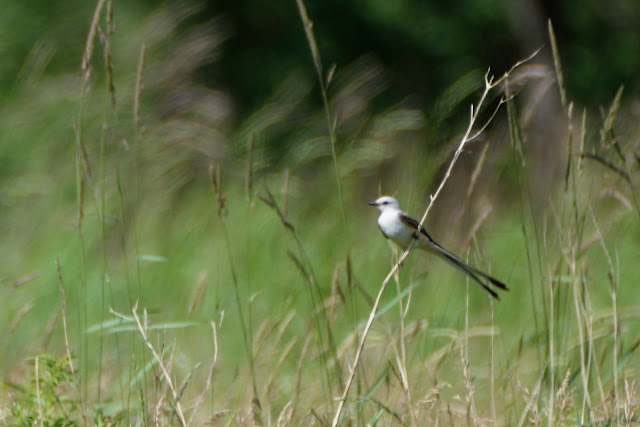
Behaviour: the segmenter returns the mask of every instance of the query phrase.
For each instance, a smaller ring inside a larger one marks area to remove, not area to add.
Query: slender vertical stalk
[[[247,318],[247,324],[246,329],[251,370],[253,389],[254,387],[254,397],[258,402],[259,407],[259,395],[257,391],[257,383],[255,379],[253,345],[253,319],[251,297],[253,291],[252,288],[252,236],[253,234],[250,228],[252,224],[253,200],[253,159],[255,136],[252,134],[250,138],[247,156],[247,172],[246,182],[247,200],[247,212],[246,227],[242,227],[248,233],[245,239],[246,243],[247,266],[246,264],[246,280]],[[230,251],[229,240],[225,230],[225,236],[229,250],[229,257],[231,257]],[[239,314],[243,311],[239,309]]]
[[[331,81],[328,78],[326,83],[323,74],[322,63],[313,31],[313,23],[309,18],[303,0],[296,0],[299,12],[310,49],[320,88],[325,114],[335,175],[336,183],[341,209],[343,224],[349,248],[350,248],[350,235],[347,220],[346,211],[337,159],[336,148],[337,139],[336,124],[337,118],[332,117],[327,94],[327,84]]]
[[[497,425],[497,416],[495,402],[495,352],[494,333],[492,332],[490,336],[490,401],[493,423],[495,425]],[[492,298],[489,299],[490,304],[491,324],[491,329],[493,332],[495,327],[494,316],[495,313],[494,308],[494,302]]]
[[[555,381],[554,360],[555,355],[554,346],[554,308],[553,285],[553,279],[550,279],[548,284],[549,296],[549,302],[550,306],[549,311],[549,321],[548,344],[549,348],[548,352],[549,368],[549,385],[548,408],[548,421],[549,425],[554,425],[555,387],[554,379]]]
[[[619,406],[618,381],[618,324],[617,301],[617,292],[616,279],[612,270],[610,273],[610,292],[612,303],[612,309],[613,317],[612,315],[613,331],[612,354],[613,385],[614,417],[616,425],[620,425]]]
[[[82,121],[85,104],[85,92],[89,82],[91,61],[100,17],[106,0],[98,0],[94,12],[87,37],[81,65],[82,77],[82,84],[80,90],[80,99],[76,122],[74,128],[76,136],[76,179],[78,212],[77,231],[79,248],[80,274],[79,286],[80,304],[79,326],[78,330],[80,346],[80,357],[83,368],[81,386],[82,404],[86,405],[88,398],[88,373],[89,369],[88,360],[88,345],[87,336],[84,332],[88,321],[88,308],[89,302],[87,287],[86,252],[83,233],[83,220],[85,183],[85,174],[89,169],[89,164],[82,136]],[[82,412],[85,416],[85,422],[88,421],[88,412],[85,407]]]
[[[132,116],[134,127],[134,135],[131,149],[132,153],[132,188],[134,200],[139,200],[140,189],[139,168],[139,154],[140,146],[139,142],[142,131],[141,122],[141,101],[143,86],[143,80],[145,68],[146,48],[146,44],[141,43],[136,74],[136,81],[135,90],[133,96],[133,107]],[[142,278],[140,262],[138,216],[135,212],[131,218],[132,223],[133,241],[133,253],[135,265],[136,301],[142,299]],[[145,374],[143,381],[136,382],[142,387],[139,391],[141,396],[141,413],[146,414],[146,401],[144,398],[148,390],[147,377]],[[129,279],[127,282],[127,290],[129,298],[129,305],[133,308],[132,289]],[[147,356],[143,345],[141,344],[142,351],[140,352],[142,360],[142,367],[147,366]],[[137,371],[137,359],[133,357],[133,369]],[[143,424],[147,424],[146,416],[143,416]]]
[[[412,403],[411,396],[409,378],[406,355],[405,330],[405,326],[404,322],[406,314],[403,304],[403,298],[400,284],[399,273],[397,269],[394,275],[394,279],[396,286],[399,314],[400,327],[399,330],[399,337],[400,357],[398,363],[398,367],[400,371],[402,381],[402,385],[405,396],[410,417],[411,426],[416,426],[417,423]]]
[[[225,241],[229,263],[229,267],[231,272],[235,299],[238,312],[243,340],[248,359],[252,385],[254,409],[260,407],[253,353],[253,345],[250,339],[244,312],[244,307],[242,301],[239,282],[236,272],[232,251],[232,244],[226,224],[226,197],[223,191],[221,174],[219,168],[210,167],[209,171],[215,194],[217,198],[218,206],[217,210]],[[253,412],[258,417],[259,413]]]

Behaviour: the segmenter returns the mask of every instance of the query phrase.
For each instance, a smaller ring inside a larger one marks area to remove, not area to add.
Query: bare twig
[[[435,201],[443,189],[451,174],[452,170],[464,148],[469,141],[479,135],[480,130],[472,136],[472,131],[477,121],[479,112],[490,91],[507,79],[512,72],[520,66],[535,57],[539,51],[539,48],[532,55],[518,62],[514,65],[497,80],[490,76],[489,71],[485,74],[485,88],[475,108],[471,104],[469,124],[466,131],[462,138],[445,174],[439,186],[434,194],[430,197],[430,201],[420,222],[418,229],[422,227]],[[336,427],[339,422],[347,395],[352,384],[357,370],[368,333],[375,318],[379,303],[389,281],[394,275],[402,263],[406,258],[414,246],[415,240],[412,240],[411,244],[405,250],[391,270],[384,279],[381,285],[371,310],[356,352],[350,374],[345,386],[332,422],[332,427]],[[481,130],[485,129],[489,122],[481,126]]]

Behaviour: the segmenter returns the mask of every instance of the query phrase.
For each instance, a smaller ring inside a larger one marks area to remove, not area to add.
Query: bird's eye
[[[382,202],[383,205],[387,205],[388,203],[388,201],[386,201]]]

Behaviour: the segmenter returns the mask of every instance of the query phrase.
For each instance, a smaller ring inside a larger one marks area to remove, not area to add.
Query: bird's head
[[[394,198],[389,196],[382,196],[376,200],[368,203],[371,206],[377,207],[381,212],[385,209],[390,208],[399,209],[399,205],[398,201]]]

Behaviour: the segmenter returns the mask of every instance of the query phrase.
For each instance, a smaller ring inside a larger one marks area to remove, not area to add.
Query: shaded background
[[[546,46],[546,19],[552,19],[558,41],[571,97],[586,105],[598,105],[609,101],[622,81],[630,94],[637,93],[640,62],[640,31],[636,24],[640,16],[640,4],[632,0],[617,0],[605,4],[598,1],[468,0],[452,3],[433,1],[329,1],[307,3],[326,70],[334,62],[339,69],[361,55],[372,54],[385,70],[387,88],[376,104],[385,106],[411,95],[421,109],[428,110],[442,90],[472,69],[484,70],[490,66],[498,72],[539,47]],[[294,2],[242,1],[206,2],[197,6],[194,14],[180,24],[180,33],[219,17],[230,37],[220,49],[218,60],[200,67],[197,73],[198,81],[207,86],[223,89],[232,96],[239,120],[256,110],[291,71],[300,70],[308,78],[314,79],[308,47]],[[47,48],[52,51],[41,71],[49,73],[77,70],[79,56],[83,49],[90,17],[94,6],[92,2],[70,1],[54,5],[46,2],[31,1],[27,4],[19,2],[8,2],[1,18],[0,49],[0,93],[6,96],[19,79],[30,50]],[[142,19],[159,6],[185,13],[195,8],[194,3],[137,1],[117,5],[114,12],[116,25]]]
[[[394,152],[412,142],[434,150],[455,140],[466,121],[468,109],[487,69],[499,75],[516,61],[542,48],[535,61],[552,69],[546,19],[553,20],[569,97],[599,115],[598,109],[609,104],[617,89],[624,83],[623,105],[636,105],[640,81],[637,71],[640,67],[640,4],[632,0],[564,2],[475,0],[446,3],[435,1],[329,1],[307,4],[326,74],[335,66],[335,78],[327,90],[338,122],[338,151],[359,139],[381,139],[363,130],[370,117],[397,109],[416,113],[386,137]],[[157,122],[164,126],[154,136],[175,145],[203,137],[203,132],[215,143],[191,145],[218,160],[244,157],[251,135],[257,138],[256,168],[276,171],[290,163],[304,165],[329,153],[315,145],[298,142],[318,140],[327,132],[316,76],[295,1],[273,2],[257,0],[217,2],[168,1],[163,3],[139,1],[114,6],[113,60],[115,81],[131,81],[140,45],[146,42],[147,60],[142,118],[151,130]],[[35,88],[43,78],[77,74],[94,5],[82,0],[53,5],[45,2],[10,2],[0,18],[0,99],[17,99],[28,104],[35,96],[21,89]],[[531,125],[535,157],[544,161],[558,157],[548,140],[562,132],[551,121],[560,114],[556,90],[547,83],[527,87],[529,100],[548,93]],[[7,178],[24,166],[28,146],[36,147],[39,136],[26,138],[21,152],[0,154],[1,176]],[[95,86],[105,79],[101,48],[97,45],[91,83]],[[187,183],[198,160],[191,157],[191,164],[177,170],[176,182]],[[132,102],[127,86],[115,89],[119,107]],[[393,154],[380,152],[369,160],[372,166]],[[202,127],[198,130],[175,124],[175,119]],[[125,125],[128,112],[120,108],[121,125]],[[59,139],[49,138],[51,144],[65,144]],[[22,125],[8,120],[9,128]]]
[[[622,102],[630,121],[637,117],[640,61],[640,4],[632,0],[554,2],[482,0],[445,3],[434,1],[311,1],[308,6],[326,76],[335,69],[328,91],[332,112],[337,119],[337,153],[351,152],[340,165],[345,177],[354,172],[376,178],[363,190],[370,195],[386,177],[404,173],[405,185],[427,189],[434,173],[417,168],[406,170],[402,163],[388,161],[402,153],[412,157],[429,149],[429,156],[443,159],[467,122],[469,104],[475,101],[484,74],[489,67],[496,76],[537,49],[543,48],[533,62],[546,66],[526,89],[525,104],[536,104],[535,115],[525,124],[533,158],[532,179],[544,181],[536,198],[545,200],[548,189],[562,174],[561,146],[553,141],[564,136],[566,125],[555,119],[565,115],[560,109],[547,34],[547,18],[553,21],[569,97],[596,117],[607,108],[619,87],[623,84]],[[259,1],[213,2],[170,1],[162,3],[140,1],[118,4],[113,8],[113,76],[116,83],[117,123],[109,138],[131,142],[132,91],[139,50],[143,42],[147,48],[141,116],[148,141],[160,148],[156,171],[170,195],[206,179],[207,164],[245,158],[251,138],[255,138],[254,165],[258,174],[290,167],[295,174],[312,176],[329,157],[326,119],[309,49],[295,1],[275,2]],[[4,140],[20,141],[0,148],[0,176],[8,186],[13,177],[39,163],[40,172],[53,171],[68,160],[67,151],[74,136],[68,119],[54,113],[73,110],[79,93],[78,70],[94,5],[80,0],[53,5],[45,2],[10,2],[0,18],[0,97],[5,101]],[[88,89],[104,95],[105,68],[102,49],[97,41]],[[589,125],[587,147],[597,146],[599,128]],[[69,180],[64,192],[72,200],[76,184]],[[396,191],[397,182],[389,182],[382,192]],[[497,145],[505,142],[505,133],[496,133]],[[42,116],[41,121],[22,115],[20,111]],[[93,119],[104,113],[95,108]],[[426,199],[426,189],[418,198]]]

